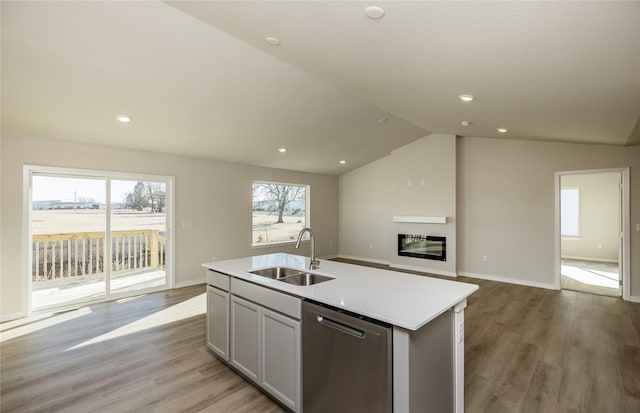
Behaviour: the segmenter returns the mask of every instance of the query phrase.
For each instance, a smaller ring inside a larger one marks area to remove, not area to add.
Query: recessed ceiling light
[[[497,128],[497,131],[501,133],[507,133],[508,131],[508,129],[504,128]]]
[[[116,120],[123,123],[127,123],[131,122],[132,118],[130,116],[124,115],[118,115],[117,117],[116,115]]]
[[[278,150],[280,153],[284,153],[287,152],[287,148],[283,147],[279,147],[281,148],[278,148]]]
[[[347,161],[343,159],[344,160],[340,160],[339,163],[340,164],[346,164],[347,162]]]
[[[461,124],[463,127],[467,127],[471,125],[472,123],[468,121],[462,121]]]
[[[379,118],[378,121],[380,123],[385,123],[389,120],[388,119],[387,117],[381,117],[383,118]]]
[[[470,102],[474,100],[476,98],[472,95],[464,94],[463,95],[459,95],[459,99],[465,102]]]
[[[272,37],[266,37],[265,39],[267,43],[271,44],[269,45],[277,46],[281,44],[280,40],[278,38]]]
[[[385,14],[385,10],[381,7],[377,6],[369,6],[364,9],[365,14],[368,18],[373,19],[378,19],[382,18]]]

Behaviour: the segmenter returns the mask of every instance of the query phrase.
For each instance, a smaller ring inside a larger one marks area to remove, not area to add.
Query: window
[[[252,189],[252,246],[295,241],[300,230],[309,225],[308,212],[308,197],[309,193],[308,186],[279,183],[254,182]]]
[[[568,237],[580,237],[579,196],[579,188],[565,188],[561,190],[561,236]]]

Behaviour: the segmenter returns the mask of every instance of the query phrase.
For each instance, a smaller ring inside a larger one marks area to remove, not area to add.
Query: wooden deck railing
[[[105,232],[81,232],[77,233],[45,234],[32,236],[32,278],[33,282],[70,278],[103,273],[105,269]],[[148,268],[165,268],[165,259],[166,239],[156,230],[129,230],[125,231],[112,231],[112,258],[108,260],[111,264],[111,271],[134,270]]]

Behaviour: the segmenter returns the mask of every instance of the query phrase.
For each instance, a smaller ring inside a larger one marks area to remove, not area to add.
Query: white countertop
[[[203,267],[270,288],[297,296],[310,299],[344,309],[411,330],[416,330],[466,298],[479,288],[477,285],[428,277],[325,260],[320,260],[320,266],[311,272],[334,277],[336,279],[309,286],[297,286],[249,273],[248,271],[275,266],[279,266],[304,270],[308,268],[309,258],[302,256],[279,253],[237,259],[204,263]]]

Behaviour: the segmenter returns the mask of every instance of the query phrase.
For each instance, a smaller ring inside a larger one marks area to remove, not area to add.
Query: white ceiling
[[[63,139],[317,173],[339,174],[367,163],[429,133],[622,145],[640,142],[640,2],[473,2],[399,1],[383,2],[341,1],[91,2],[2,2],[2,133]],[[383,20],[367,19],[362,10],[372,3],[386,10]],[[130,114],[135,120],[124,126],[113,119],[118,113]],[[274,47],[264,42],[267,35],[279,38],[282,45]],[[473,93],[476,101],[464,104],[456,96]],[[509,128],[507,135],[498,134],[496,127]],[[282,145],[289,149],[285,155],[276,151]],[[463,119],[473,124],[462,128]]]

